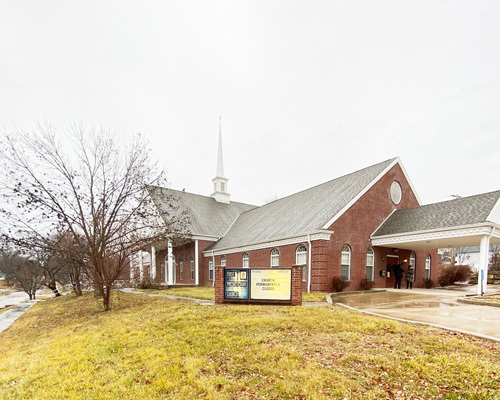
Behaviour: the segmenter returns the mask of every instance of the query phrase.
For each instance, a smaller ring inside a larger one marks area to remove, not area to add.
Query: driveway
[[[414,289],[410,290],[402,289],[388,289],[384,291],[350,294],[332,295],[332,303],[374,315],[391,318],[408,322],[428,325],[490,339],[500,342],[500,307],[495,307],[460,303],[458,300],[475,292],[469,287],[457,290],[435,289]],[[500,287],[489,287],[488,293],[500,292]]]

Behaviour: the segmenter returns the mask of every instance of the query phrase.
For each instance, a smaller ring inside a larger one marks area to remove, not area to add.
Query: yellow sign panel
[[[258,300],[291,300],[291,269],[267,269],[250,269],[251,299]]]

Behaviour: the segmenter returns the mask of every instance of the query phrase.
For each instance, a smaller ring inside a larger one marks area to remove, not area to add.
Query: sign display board
[[[250,298],[253,300],[291,300],[291,293],[292,273],[291,269],[274,269],[266,268],[264,269],[250,269]]]
[[[225,273],[224,286],[224,299],[249,299],[249,276],[248,269],[227,269],[223,272]]]

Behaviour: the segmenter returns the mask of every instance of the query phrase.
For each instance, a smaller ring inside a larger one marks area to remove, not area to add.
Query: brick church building
[[[303,266],[303,290],[308,292],[319,291],[332,291],[334,278],[343,277],[350,281],[349,290],[361,290],[369,280],[375,288],[394,287],[393,265],[405,262],[404,269],[410,264],[415,268],[414,287],[423,287],[430,280],[437,284],[441,269],[441,260],[437,249],[458,243],[462,231],[474,239],[489,235],[488,243],[500,240],[500,191],[426,206],[422,205],[399,157],[390,159],[258,207],[252,205],[231,201],[228,191],[228,180],[224,175],[220,133],[216,176],[213,180],[213,192],[210,197],[162,187],[149,187],[148,191],[158,210],[165,210],[168,202],[175,202],[177,212],[185,212],[189,219],[190,231],[184,242],[170,241],[140,252],[131,263],[130,279],[134,282],[147,275],[157,282],[172,285],[188,285],[213,286],[215,265],[237,268]]]

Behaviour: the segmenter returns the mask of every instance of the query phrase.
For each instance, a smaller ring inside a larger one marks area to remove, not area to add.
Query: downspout
[[[309,251],[308,252],[308,275],[307,292],[310,293],[311,291],[311,284],[312,266],[311,264],[312,260],[312,249],[310,237],[310,234],[308,234],[308,239],[307,239]]]
[[[196,239],[195,242],[195,285],[198,286],[199,286],[199,256],[198,251],[199,253],[199,248],[198,239]]]
[[[212,284],[213,288],[215,285],[215,262],[214,251],[212,251],[212,263],[213,269],[212,271],[213,275]]]

